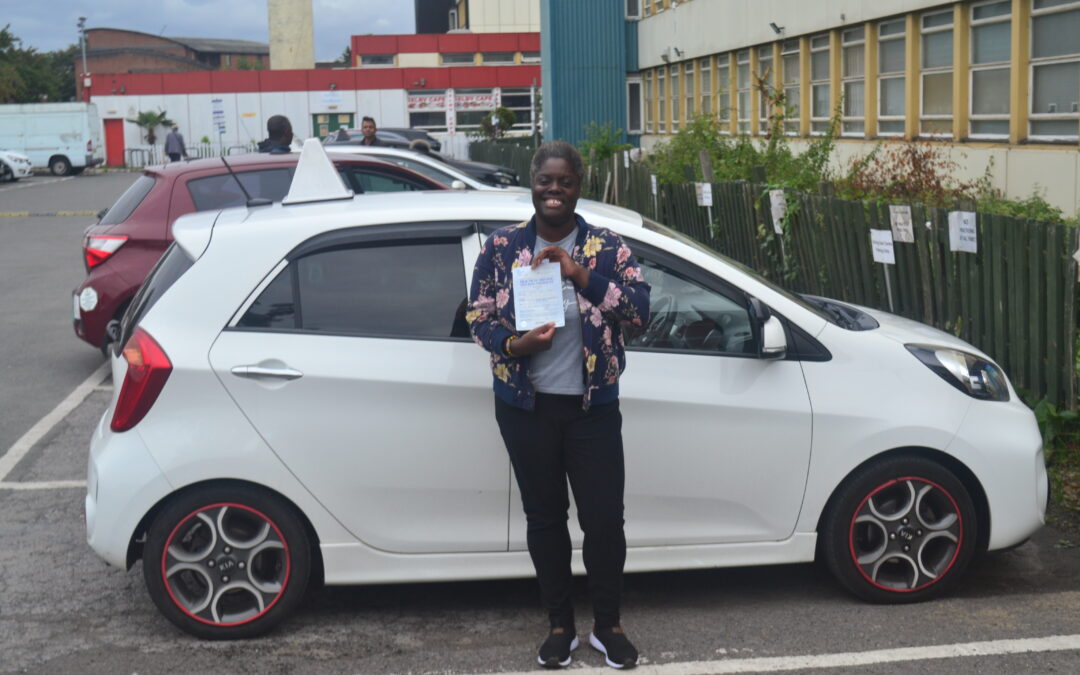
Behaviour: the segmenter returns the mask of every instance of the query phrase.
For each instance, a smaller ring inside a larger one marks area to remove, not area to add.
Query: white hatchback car
[[[532,576],[516,483],[494,420],[488,356],[469,339],[463,316],[473,265],[486,233],[532,216],[529,194],[454,191],[348,196],[319,146],[309,143],[284,204],[186,215],[174,225],[175,240],[130,305],[113,371],[117,393],[91,439],[86,506],[87,541],[106,561],[126,569],[141,557],[148,591],[161,611],[180,628],[203,638],[243,638],[265,632],[295,608],[313,576],[333,585]],[[909,602],[937,595],[956,581],[976,551],[1019,545],[1042,525],[1048,492],[1041,439],[1033,416],[989,357],[951,335],[883,312],[789,294],[735,263],[628,210],[582,200],[577,211],[591,223],[615,230],[631,245],[652,288],[652,318],[642,333],[629,337],[628,369],[621,383],[626,465],[627,571],[804,562],[822,556],[844,587],[872,602]]]

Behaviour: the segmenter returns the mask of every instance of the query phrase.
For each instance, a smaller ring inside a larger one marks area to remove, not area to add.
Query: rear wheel
[[[0,161],[0,182],[6,182],[11,181],[13,182],[18,179],[15,176],[13,170],[6,164]]]
[[[964,572],[974,552],[978,525],[972,499],[963,484],[948,470],[938,463],[920,457],[893,457],[872,464],[858,471],[841,486],[826,516],[821,532],[824,557],[830,569],[843,586],[865,600],[881,603],[904,603],[925,600],[948,591]]]
[[[67,157],[63,156],[53,156],[49,162],[49,167],[50,171],[53,175],[60,176],[68,175],[71,170],[71,164]]]
[[[149,531],[143,555],[144,578],[151,597],[163,615],[184,631],[204,639],[240,639],[258,636],[272,629],[299,605],[311,574],[311,543],[294,509],[266,491],[246,486],[219,486],[194,489],[174,500],[155,519]]]

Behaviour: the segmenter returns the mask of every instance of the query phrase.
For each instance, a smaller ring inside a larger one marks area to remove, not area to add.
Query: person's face
[[[371,121],[363,121],[361,128],[364,138],[373,138],[376,134],[376,125]]]
[[[543,164],[533,178],[531,185],[533,205],[538,219],[548,225],[555,227],[562,225],[572,219],[581,190],[580,179],[576,174],[571,163],[563,159],[549,158]]]

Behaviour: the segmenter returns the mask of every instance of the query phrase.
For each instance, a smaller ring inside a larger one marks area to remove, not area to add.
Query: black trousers
[[[574,628],[574,612],[572,600],[571,543],[567,525],[569,502],[567,478],[574,495],[580,526],[584,533],[583,553],[597,629],[618,625],[626,549],[623,514],[624,468],[619,401],[592,407],[587,413],[581,410],[581,396],[538,394],[533,412],[511,406],[496,397],[496,417],[519,486],[527,522],[527,543],[540,586],[542,601],[553,627]]]

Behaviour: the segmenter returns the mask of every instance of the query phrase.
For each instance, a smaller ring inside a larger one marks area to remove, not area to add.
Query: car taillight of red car
[[[102,263],[111,256],[128,240],[128,236],[118,235],[86,235],[83,245],[85,263],[88,270]]]
[[[114,432],[123,432],[136,426],[150,410],[164,386],[172,370],[171,362],[161,347],[147,332],[137,327],[121,352],[128,365],[115,408],[110,427]]]

